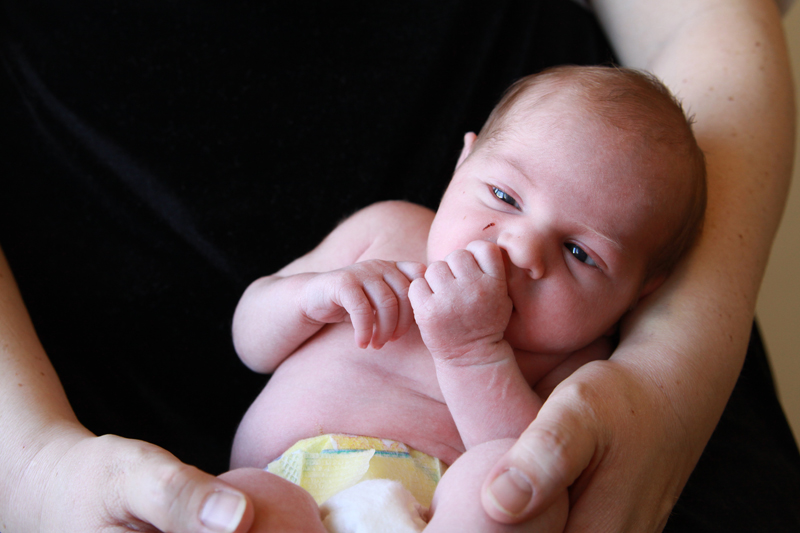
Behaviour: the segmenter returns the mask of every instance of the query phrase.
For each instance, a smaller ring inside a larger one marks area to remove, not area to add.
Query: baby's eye
[[[518,209],[520,208],[519,204],[513,197],[509,195],[505,192],[496,187],[492,186],[492,190],[495,196],[502,201]]]
[[[578,246],[571,243],[565,243],[565,245],[570,252],[575,258],[584,263],[590,266],[597,266],[596,262],[582,249]]]

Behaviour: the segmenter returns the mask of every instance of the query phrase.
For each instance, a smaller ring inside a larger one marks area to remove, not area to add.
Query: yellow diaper
[[[413,449],[399,442],[371,437],[332,434],[301,440],[268,465],[266,470],[298,485],[309,491],[319,505],[331,496],[362,481],[372,479],[389,479],[399,481],[424,507],[429,507],[436,487],[446,467],[438,459]]]

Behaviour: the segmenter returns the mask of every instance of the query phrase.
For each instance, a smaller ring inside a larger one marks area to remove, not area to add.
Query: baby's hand
[[[375,348],[381,348],[386,342],[399,338],[407,332],[413,322],[413,311],[407,296],[410,282],[422,276],[425,270],[424,264],[413,262],[394,262],[378,260],[370,260],[351,265],[340,269],[316,275],[306,286],[303,296],[303,313],[313,321],[324,323],[337,323],[350,319],[355,331],[355,341],[359,347],[365,348],[371,345]]]
[[[486,351],[481,348],[498,343],[502,340],[512,311],[512,301],[508,295],[505,268],[501,249],[496,244],[486,241],[472,241],[465,250],[453,251],[442,261],[429,265],[424,277],[414,280],[409,291],[409,296],[423,340],[435,359],[453,362],[458,357],[458,364],[485,364]],[[473,354],[477,359],[472,361],[468,355]]]

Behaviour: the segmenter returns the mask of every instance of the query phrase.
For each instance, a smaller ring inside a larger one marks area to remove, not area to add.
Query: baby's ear
[[[667,274],[659,274],[645,283],[638,296],[634,300],[630,306],[627,311],[630,311],[636,307],[641,300],[659,288],[667,278]]]
[[[457,167],[461,165],[471,152],[475,141],[477,137],[474,132],[467,132],[464,137],[464,145],[457,163]]]
[[[667,274],[660,274],[651,279],[645,284],[640,293],[639,299],[641,299],[653,292],[660,287],[667,278]]]

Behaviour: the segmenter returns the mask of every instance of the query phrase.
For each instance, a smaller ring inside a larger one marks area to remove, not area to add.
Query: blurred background
[[[800,136],[798,134],[793,180],[782,223],[774,243],[769,263],[757,304],[757,317],[766,345],[779,394],[785,411],[793,430],[796,441],[800,441],[800,362]],[[784,17],[784,26],[787,36],[795,82],[796,105],[800,109],[800,2],[795,2]]]

